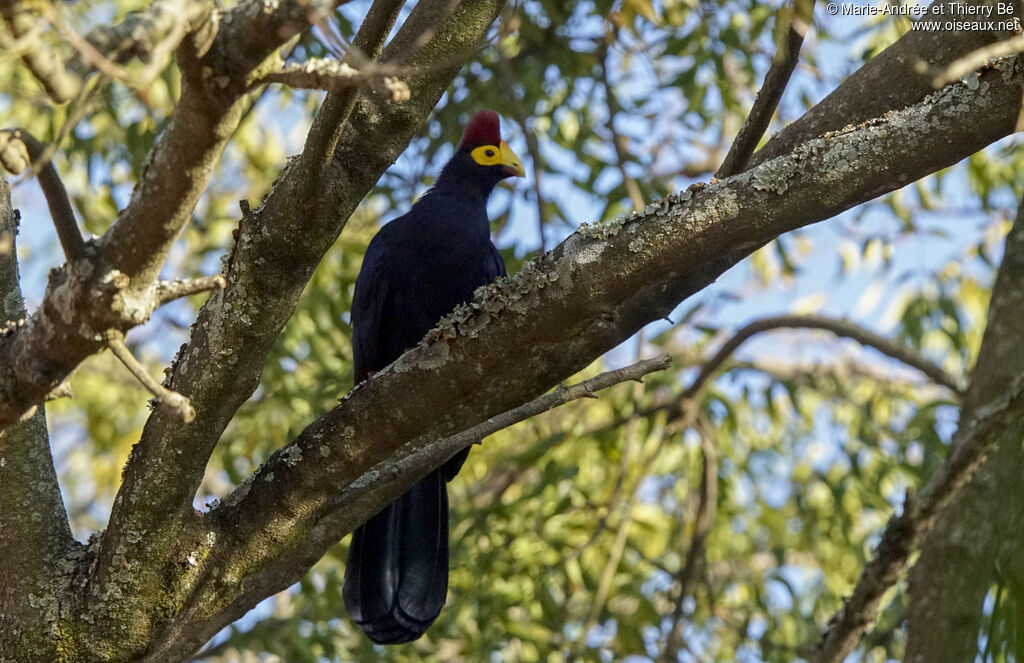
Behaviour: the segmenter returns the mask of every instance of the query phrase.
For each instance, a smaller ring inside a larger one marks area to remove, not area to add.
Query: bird
[[[404,214],[384,225],[369,243],[356,283],[351,312],[355,381],[358,385],[372,373],[382,370],[414,345],[457,305],[471,300],[475,289],[507,274],[503,258],[491,240],[486,205],[493,188],[504,178],[525,176],[521,161],[501,137],[499,114],[483,109],[471,118],[452,157],[442,169],[433,187]],[[401,644],[421,637],[440,614],[446,600],[449,565],[449,535],[447,483],[458,473],[469,452],[467,448],[431,473],[353,532],[345,570],[343,597],[348,616],[377,644]]]

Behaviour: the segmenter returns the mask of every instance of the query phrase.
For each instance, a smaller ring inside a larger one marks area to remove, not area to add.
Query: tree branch
[[[1,0],[0,5],[0,14],[13,38],[23,45],[22,60],[26,67],[40,83],[50,98],[57,104],[61,104],[73,98],[79,91],[82,81],[66,71],[60,59],[36,41],[30,39],[39,29],[40,18],[34,13],[30,4],[16,0]]]
[[[1024,465],[1024,450],[1020,434],[1002,437],[997,447],[991,449],[976,476],[945,512],[922,543],[921,553],[909,575],[908,639],[906,660],[910,663],[938,663],[972,659],[976,654],[984,602],[993,581],[999,558],[1020,545],[1019,533],[1024,530],[1024,490],[1019,473]],[[1024,349],[1020,342],[1020,312],[1024,307],[1024,199],[1006,241],[1004,255],[992,291],[987,323],[978,358],[962,401],[961,420],[973,419],[1011,390],[1019,375],[1024,375]],[[954,451],[965,444],[957,434],[951,443]],[[946,624],[945,628],[935,629],[933,624]]]
[[[205,291],[218,290],[226,288],[226,281],[223,276],[218,274],[213,276],[193,279],[158,282],[155,288],[155,295],[160,306],[175,300]]]
[[[649,373],[665,369],[672,362],[668,356],[662,356],[603,373],[577,384],[558,387],[552,392],[456,434],[440,440],[425,437],[410,445],[407,453],[398,458],[384,462],[338,493],[315,515],[316,525],[309,530],[300,550],[292,551],[289,558],[263,557],[261,566],[252,570],[243,583],[224,585],[222,574],[226,572],[231,577],[237,572],[239,559],[250,554],[265,555],[265,544],[248,538],[238,530],[237,514],[247,491],[244,487],[209,514],[230,532],[230,540],[215,551],[216,561],[206,567],[214,577],[208,579],[206,591],[216,591],[218,599],[233,598],[231,605],[207,621],[195,624],[188,641],[175,640],[168,644],[176,649],[189,646],[196,648],[225,625],[237,619],[261,599],[285,588],[297,580],[343,536],[432,470],[441,465],[457,452],[498,431],[554,408],[580,398],[596,398],[596,392],[629,380],[641,381]],[[301,456],[288,452],[289,462],[301,460]],[[152,656],[154,663],[164,654],[158,652]]]
[[[333,92],[365,84],[380,95],[393,101],[407,101],[410,95],[407,85],[396,77],[385,75],[375,72],[373,67],[367,67],[361,70],[339,61],[331,59],[314,58],[300,64],[288,65],[281,69],[264,74],[252,83],[252,87],[275,83],[283,84],[296,89],[315,89]]]
[[[189,28],[189,9],[193,8],[199,12],[195,15],[196,19],[205,18],[203,3],[190,3],[183,0],[163,0],[148,8],[142,16],[152,19],[164,19],[168,25],[159,24],[154,32],[154,26],[132,20],[132,25],[143,30],[148,29],[152,34],[140,33],[139,38],[158,37],[158,41],[150,47],[131,36],[125,44],[115,44],[115,56],[128,60],[127,55],[137,46],[141,55],[149,61],[142,71],[137,73],[130,71],[119,63],[111,60],[85,37],[79,34],[65,23],[56,8],[48,4],[41,4],[41,11],[45,17],[76,50],[76,55],[68,65],[87,63],[76,81],[80,89],[85,75],[93,68],[111,79],[117,80],[136,89],[143,89],[149,86],[167,65],[167,58],[181,42]]]
[[[768,127],[780,100],[797,65],[803,40],[813,18],[814,0],[800,0],[794,3],[794,7],[783,9],[790,15],[785,35],[744,124],[737,135],[727,155],[714,177],[721,179],[735,174],[743,170]]]
[[[4,0],[0,10],[14,39],[4,47],[21,50],[23,61],[56,104],[65,103],[80,93],[86,77],[96,70],[137,88],[146,86],[166,65],[165,59],[179,44],[184,35],[209,15],[212,4],[205,2],[187,2],[183,0],[157,0],[143,10],[129,15],[122,23],[112,26],[98,26],[83,38],[63,23],[57,8],[45,3],[35,7],[43,16],[36,16],[28,3]],[[61,34],[77,51],[65,62],[39,42],[39,36],[48,24],[57,28]],[[131,73],[121,65],[136,57],[150,62],[141,73]]]
[[[312,125],[300,157],[301,162],[296,169],[295,180],[304,180],[311,195],[317,185],[323,186],[332,180],[329,172],[340,139],[359,97],[359,89],[349,88],[341,91],[328,94]],[[343,61],[347,64],[360,64],[380,57],[387,35],[393,27],[404,4],[404,0],[374,0]],[[278,195],[287,198],[291,196],[271,192],[271,196]],[[274,199],[268,199],[268,203],[273,205]]]
[[[190,403],[188,398],[179,393],[169,390],[161,385],[147,373],[125,345],[123,336],[118,332],[110,332],[106,340],[107,344],[113,354],[138,381],[146,389],[155,397],[159,404],[165,405],[175,411],[182,422],[187,424],[194,420],[195,412]]]
[[[0,538],[0,606],[6,622],[20,625],[19,641],[40,653],[52,652],[55,660],[61,637],[48,628],[38,630],[40,609],[51,609],[56,604],[32,605],[29,597],[62,595],[66,588],[58,581],[54,581],[55,569],[66,568],[67,559],[73,555],[75,545],[71,533],[51,455],[43,410],[39,409],[24,421],[0,432],[0,528],[3,534]],[[11,207],[8,185],[0,179],[0,238],[9,249],[0,253],[0,320],[5,322],[22,319],[25,313],[19,282],[15,237],[17,233],[17,212]],[[11,652],[9,628],[0,628],[0,649]]]
[[[755,166],[786,153],[808,139],[880,116],[889,111],[903,109],[919,102],[934,91],[930,71],[941,70],[954,61],[986,45],[1007,38],[1005,33],[983,30],[928,31],[924,30],[911,30],[845,80],[839,87],[797,120],[772,137],[765,146],[751,157],[748,167]],[[1024,18],[1021,0],[1008,0],[1013,6],[1013,16]],[[969,6],[989,5],[988,0],[967,0],[960,3]],[[948,1],[935,0],[933,6]],[[926,14],[922,20],[930,20]]]
[[[154,280],[172,243],[189,218],[226,143],[237,127],[243,108],[250,74],[276,49],[340,3],[332,0],[287,0],[275,5],[272,12],[259,0],[246,0],[226,11],[215,26],[209,22],[189,35],[179,52],[179,63],[182,69],[182,94],[166,131],[157,145],[129,204],[102,239],[103,259],[144,286]]]
[[[963,388],[958,380],[908,347],[874,333],[849,321],[814,315],[785,315],[763,318],[746,325],[733,335],[714,356],[703,364],[698,375],[680,398],[685,401],[694,398],[723,363],[748,339],[761,332],[783,328],[823,329],[841,337],[849,338],[870,347],[919,371],[938,384],[946,387],[956,394],[960,394]]]
[[[45,146],[29,133],[21,128],[11,130],[0,130],[0,162],[7,171],[16,175],[29,170],[36,173],[41,188],[43,192],[64,253],[68,261],[77,260],[85,257],[85,245],[71,206],[67,192],[51,160],[44,156]]]
[[[120,24],[97,26],[82,38],[65,28],[65,35],[76,48],[76,53],[67,61],[66,68],[83,79],[94,69],[138,88],[148,84],[166,65],[164,58],[177,48],[186,34],[194,30],[209,17],[212,7],[210,3],[185,0],[156,0],[140,11],[131,13]],[[135,57],[148,63],[143,72],[134,74],[122,67]]]
[[[408,453],[382,463],[332,497],[317,514],[301,546],[274,560],[247,578],[230,610],[232,616],[225,623],[245,612],[254,602],[295,582],[342,537],[433,469],[439,466],[460,450],[498,431],[576,399],[593,397],[596,392],[629,380],[642,381],[643,375],[666,368],[672,362],[666,355],[654,359],[644,360],[623,368],[606,372],[577,384],[555,390],[528,403],[498,415],[469,429],[440,440],[424,437],[409,446]],[[241,505],[234,502],[245,497],[243,490],[222,504],[214,515],[220,521],[230,524]],[[236,551],[224,555],[225,563],[235,554],[240,554],[254,542],[242,538],[235,541]]]
[[[481,289],[473,305],[458,308],[413,351],[354,390],[345,402],[306,429],[298,439],[275,455],[242,493],[254,519],[245,519],[246,536],[258,536],[259,519],[295,518],[414,438],[443,435],[447,427],[485,419],[504,403],[511,405],[578,366],[583,357],[595,357],[630,335],[647,321],[663,317],[679,300],[779,233],[822,219],[960,158],[951,146],[968,153],[972,139],[964,127],[978,128],[978,117],[996,118],[998,103],[985,115],[968,110],[960,87],[948,89],[919,106],[847,132],[809,142],[795,154],[691,194],[664,199],[659,215],[638,213],[603,227],[580,229],[554,251],[513,278]],[[1020,72],[1014,72],[1015,85],[1005,93],[999,133],[1011,130],[1020,100]],[[506,364],[508,347],[537,347],[537,355],[510,372]],[[446,392],[429,387],[457,380],[474,401],[453,403]],[[400,393],[405,417],[379,417],[371,404],[394,402]],[[993,94],[1002,75],[992,74],[984,89]],[[505,374],[500,388],[483,376]],[[904,158],[907,153],[931,155],[931,160]],[[976,119],[965,124],[953,108]],[[834,167],[838,161],[857,164],[844,169]],[[829,189],[833,194],[823,201],[820,190]],[[318,462],[289,462],[297,456]],[[322,445],[330,457],[321,460]]]
[[[0,340],[0,428],[17,420],[66,378],[84,358],[104,348],[103,336],[110,328],[123,332],[145,321],[157,304],[151,291],[172,242],[187,221],[242,113],[247,75],[296,28],[298,19],[306,20],[307,2],[287,0],[268,13],[259,0],[248,0],[232,8],[230,23],[208,21],[190,33],[178,53],[183,76],[181,97],[168,126],[154,150],[126,208],[96,246],[90,260],[64,268],[52,278],[43,303],[27,324]],[[211,17],[212,3],[203,0],[204,16]],[[219,48],[231,51],[230,56],[214,57]]]
[[[991,451],[1004,441],[1018,445],[1024,424],[1024,379],[1017,378],[1003,396],[991,402],[963,421],[957,433],[957,440],[948,459],[917,495],[907,495],[902,514],[892,518],[884,530],[874,558],[865,567],[851,595],[842,608],[830,621],[815,657],[816,663],[841,663],[852,651],[876,617],[885,592],[895,585],[910,556],[947,506],[956,500]]]

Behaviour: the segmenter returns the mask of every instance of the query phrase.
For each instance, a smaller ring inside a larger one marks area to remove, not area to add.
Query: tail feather
[[[344,602],[349,615],[375,643],[395,644],[414,640],[421,636],[437,618],[445,602],[448,582],[448,502],[444,469],[439,469],[429,475],[354,532],[348,556],[343,591]]]

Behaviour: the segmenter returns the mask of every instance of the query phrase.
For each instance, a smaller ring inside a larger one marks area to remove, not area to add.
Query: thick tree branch
[[[906,660],[910,663],[942,663],[974,659],[976,653],[983,603],[993,581],[999,558],[1020,546],[1020,534],[1024,528],[1024,485],[1021,481],[1024,453],[1019,432],[1001,437],[972,481],[947,509],[922,544],[920,557],[909,574],[908,638]],[[1024,308],[1024,200],[1006,240],[1004,256],[992,292],[986,329],[968,389],[964,394],[961,420],[970,420],[998,401],[1024,372],[1024,346],[1020,341],[1020,313]],[[966,445],[959,434],[952,441],[954,451]],[[945,624],[943,629],[934,628],[935,624]]]
[[[309,200],[294,194],[307,190],[289,179],[307,175],[293,164],[279,183],[282,199],[244,218],[227,275],[230,287],[214,295],[170,381],[197,403],[197,424],[180,427],[157,411],[133,456],[89,588],[89,617],[124,633],[123,651],[135,656],[147,647],[152,660],[194,644],[205,628],[225,615],[220,599],[290,555],[312,554],[298,545],[334,494],[403,447],[452,434],[531,398],[706,284],[726,268],[782,232],[826,217],[955,161],[1012,130],[1021,97],[1021,73],[1005,66],[985,73],[974,91],[959,85],[906,112],[811,143],[746,175],[665,201],[654,213],[583,231],[517,278],[484,290],[489,296],[449,317],[447,329],[366,384],[279,454],[228,505],[250,519],[202,519],[190,507],[195,485],[224,426],[255,385],[267,349],[293,309],[300,289],[351,211],[385,166],[398,154],[446,86],[457,65],[451,67],[421,71],[409,79],[414,101],[404,107],[364,98],[338,142],[337,158],[322,162],[329,175]],[[196,31],[179,52],[185,79],[177,141],[197,141],[180,152],[160,146],[123,217],[97,249],[101,268],[83,274],[67,269],[51,289],[64,288],[84,303],[95,284],[112,284],[111,303],[129,301],[137,288],[150,294],[164,248],[179,230],[223,143],[234,129],[238,104],[235,73],[239,55],[260,50],[242,48],[211,74],[203,70],[211,43],[208,32]],[[51,332],[66,315],[89,331],[90,337],[19,331],[0,347],[0,365],[7,369],[4,352],[39,349],[39,341],[55,341],[67,361],[45,375],[64,377],[91,348],[92,335],[117,324],[51,308],[42,313],[57,325],[33,327]],[[437,62],[439,54],[461,54],[485,32],[500,2],[468,2],[424,46],[423,63]],[[483,377],[505,373],[509,347],[540,348],[501,388]],[[164,603],[154,606],[136,590],[147,585],[164,586],[173,583]],[[397,47],[417,61],[423,33],[411,29]],[[461,386],[454,408],[443,410],[435,400],[453,383]],[[423,8],[439,8],[430,2],[418,4],[408,24],[428,27]],[[161,200],[158,173],[182,196]],[[238,548],[241,540],[254,555],[230,559],[220,552]],[[403,402],[399,416],[381,416],[388,402]],[[150,198],[170,206],[144,214]],[[16,346],[34,334],[37,346]],[[212,352],[217,348],[233,350],[231,357]],[[535,319],[553,323],[540,330]]]
[[[814,658],[817,663],[841,663],[852,651],[876,617],[884,594],[895,585],[909,558],[947,506],[956,500],[990,453],[1001,444],[1019,445],[1024,426],[1024,380],[1018,376],[1001,396],[988,403],[962,422],[949,458],[917,495],[907,495],[902,514],[891,519],[884,531],[874,557],[864,569],[851,596],[831,621]],[[936,660],[965,660],[949,658],[943,652]],[[972,654],[976,646],[973,641],[969,644]]]
[[[779,49],[774,58],[748,116],[715,176],[721,178],[730,176],[743,170],[768,127],[798,61],[803,40],[813,18],[814,0],[801,0],[785,10],[791,16]]]
[[[329,10],[334,4],[313,8],[308,3],[291,1],[276,4],[270,12],[264,3],[250,0],[231,9],[231,23],[209,21],[190,33],[178,54],[183,76],[182,95],[170,123],[153,152],[128,206],[96,247],[87,247],[87,257],[55,273],[41,307],[28,323],[0,340],[0,426],[18,417],[64,379],[83,358],[102,348],[111,330],[123,332],[145,320],[159,302],[155,280],[171,243],[188,219],[222,149],[237,126],[245,102],[242,97],[248,75],[274,49],[318,14],[309,15],[307,9]],[[167,575],[164,565],[172,555],[183,561],[206,540],[190,506],[161,511],[149,530],[121,521],[117,541],[130,544],[101,559],[86,591],[82,615],[88,615],[89,623],[123,635],[117,644],[124,658],[132,658],[149,647],[156,624],[172,612],[180,597],[170,590],[159,606],[139,588],[164,586],[170,576],[187,587],[192,578],[178,570]],[[159,532],[161,536],[145,537],[160,545],[163,556],[155,563],[139,564],[139,556],[132,556],[134,565],[125,561],[144,532]]]
[[[11,628],[0,625],[0,651],[15,653],[22,647],[35,648],[39,653],[52,652],[54,659],[62,637],[52,629],[36,630],[40,622],[35,615],[41,607],[30,605],[29,596],[53,596],[55,570],[66,566],[66,558],[74,554],[74,546],[51,455],[44,413],[41,407],[32,417],[0,433],[0,529],[0,560],[0,606],[6,624],[21,624],[22,633],[14,634]],[[0,252],[0,322],[21,320],[25,314],[19,283],[15,243],[18,222],[17,212],[11,207],[8,185],[0,179],[0,241],[7,249]]]
[[[811,138],[877,117],[888,111],[902,109],[917,103],[934,90],[931,71],[944,69],[956,60],[984,46],[1008,38],[1011,34],[981,30],[939,31],[911,30],[849,77],[832,93],[802,116],[770,139],[766,145],[751,157],[747,167],[753,167],[788,152],[801,143]],[[1009,0],[1015,17],[1024,18],[1021,0]],[[967,5],[994,5],[992,0],[966,0],[959,3]],[[935,0],[935,5],[949,0]],[[921,20],[930,20],[928,15]]]
[[[513,277],[480,289],[474,304],[458,308],[415,349],[355,389],[342,404],[309,426],[294,442],[280,450],[216,512],[213,540],[201,555],[202,592],[230,592],[271,575],[280,580],[308,567],[321,551],[309,547],[320,515],[336,494],[392,456],[398,458],[432,440],[445,438],[532,398],[632,334],[649,321],[663,317],[687,295],[696,292],[736,262],[781,233],[819,221],[948,165],[1012,131],[1020,108],[1023,72],[1004,60],[972,89],[963,84],[947,88],[913,107],[851,129],[808,142],[792,154],[696,191],[669,196],[651,213],[639,212],[609,224],[582,228],[560,246]],[[167,449],[178,471],[191,462],[200,473],[206,461],[180,437]],[[215,617],[206,601],[194,597],[187,603],[180,624],[207,622]],[[349,528],[387,500],[344,513]],[[511,364],[509,348],[531,347],[534,353]],[[178,642],[181,631],[170,630],[164,642]],[[225,553],[242,548],[250,552],[240,556]],[[130,468],[125,484],[134,483]],[[502,374],[500,383],[488,377]]]
[[[295,582],[345,534],[407,489],[416,481],[463,449],[498,431],[574,400],[597,397],[596,392],[629,380],[642,382],[644,375],[667,368],[671,363],[669,356],[662,356],[603,373],[577,384],[558,387],[552,392],[456,434],[420,447],[401,457],[381,464],[339,493],[317,515],[317,524],[309,531],[302,548],[289,558],[273,560],[237,585],[225,586],[218,576],[226,569],[218,566],[211,567],[216,575],[205,587],[206,591],[216,591],[219,599],[233,598],[230,606],[205,621],[197,621],[184,638],[178,637],[167,644],[176,651],[196,648],[216,632],[248,611],[255,603]],[[261,544],[234,536],[216,551],[220,563],[231,564],[242,556],[261,553]],[[226,502],[210,515],[218,521],[231,521],[233,505]]]
[[[992,139],[1012,130],[1021,101],[1021,72],[1005,61],[1006,72],[990,71],[975,97],[962,85],[946,89],[917,106],[854,129],[804,144],[796,153],[701,190],[664,199],[657,214],[638,213],[602,227],[583,227],[556,250],[512,279],[486,287],[471,306],[460,307],[416,349],[354,390],[343,404],[310,426],[297,440],[265,465],[240,502],[257,518],[242,525],[252,537],[276,519],[298,516],[344,485],[412,439],[436,435],[456,424],[517,401],[624,339],[648,321],[659,318],[730,265],[780,233],[823,219],[959,159]],[[510,371],[506,365],[508,347],[522,347],[524,342],[539,352]],[[383,422],[370,404],[401,401],[406,416]],[[428,387],[451,380],[476,398],[452,405],[448,392]],[[501,385],[487,383],[486,375],[505,374]],[[979,117],[989,117],[991,124],[978,135]],[[288,461],[298,456],[318,459],[314,464]],[[328,441],[328,459],[320,460],[322,441]],[[983,114],[971,109],[975,102],[986,109]],[[520,317],[528,313],[534,322],[526,325]]]

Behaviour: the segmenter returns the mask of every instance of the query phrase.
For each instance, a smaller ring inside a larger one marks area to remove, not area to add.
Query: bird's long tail
[[[347,612],[372,641],[381,644],[396,644],[414,640],[421,636],[437,618],[446,600],[449,556],[447,479],[449,473],[443,468],[430,474],[354,532],[346,566],[343,594]]]

